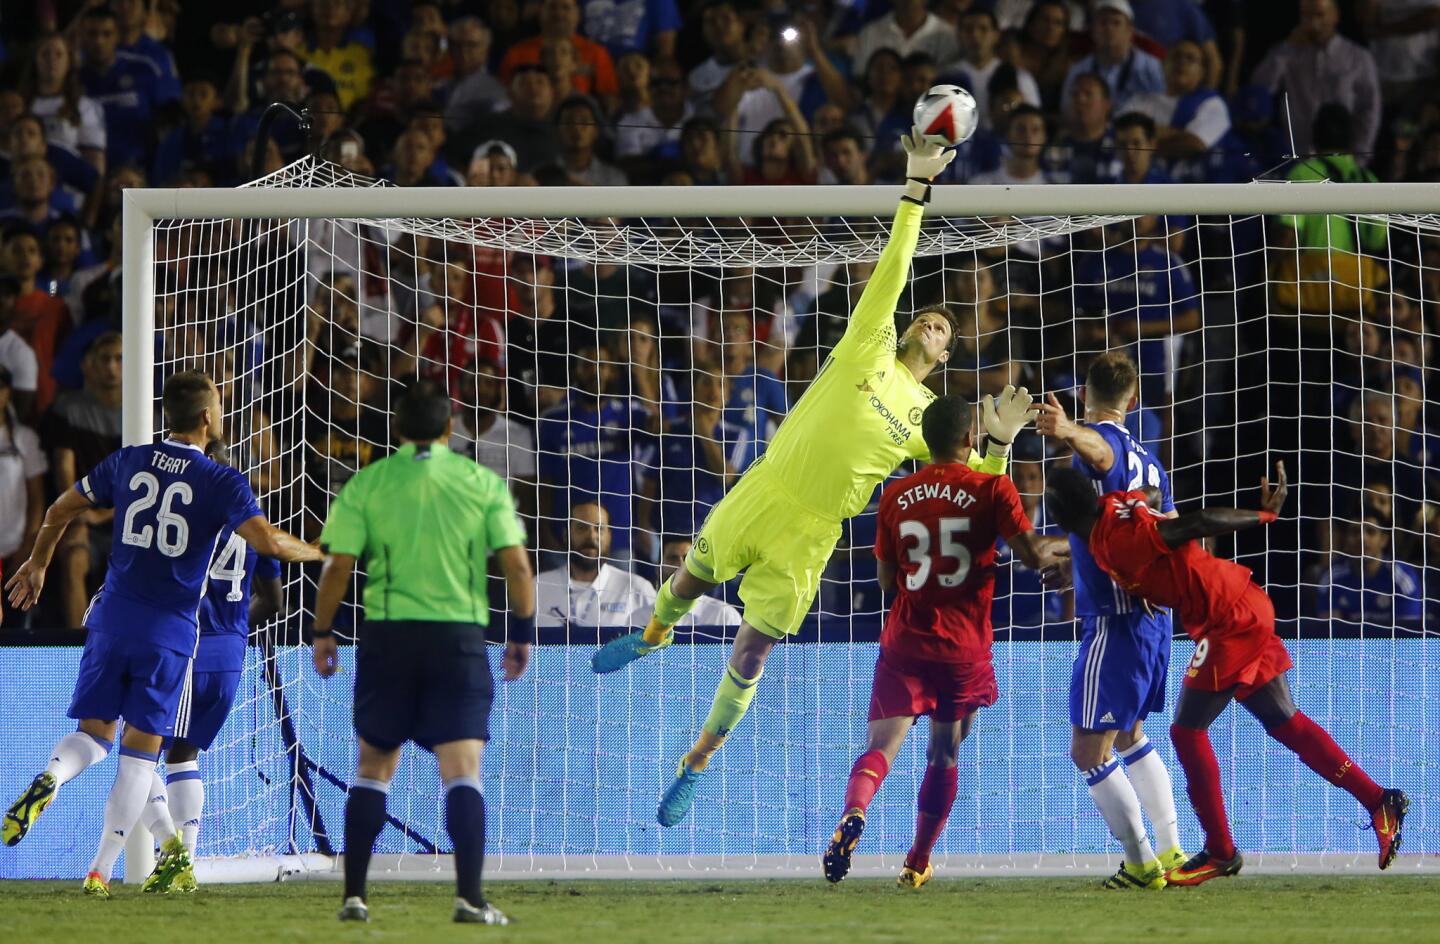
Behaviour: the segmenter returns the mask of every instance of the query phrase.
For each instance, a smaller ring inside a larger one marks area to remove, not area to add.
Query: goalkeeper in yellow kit
[[[813,383],[786,418],[766,450],[708,515],[682,568],[659,589],[653,615],[644,631],[614,639],[595,653],[591,665],[597,673],[612,672],[671,643],[674,627],[702,594],[744,571],[739,591],[745,614],[699,740],[680,762],[676,778],[661,799],[657,819],[662,826],[675,826],[688,812],[705,765],[749,708],[767,656],[777,641],[797,631],[818,590],[821,574],[840,536],[842,521],[864,510],[877,486],[906,459],[928,459],[921,433],[922,411],[936,397],[921,382],[948,359],[954,336],[952,314],[941,306],[920,310],[897,343],[894,312],[907,279],[931,180],[954,156],[914,132],[901,138],[908,154],[907,183],[888,242],[842,336]],[[1012,437],[1033,416],[1029,392],[1007,387],[998,402],[985,397],[983,413],[989,440],[986,457],[970,456],[971,466],[1002,475]]]

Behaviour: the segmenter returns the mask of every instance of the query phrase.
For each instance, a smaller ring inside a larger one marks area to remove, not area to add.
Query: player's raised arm
[[[893,323],[895,309],[908,277],[911,262],[918,240],[923,208],[930,198],[930,181],[954,159],[954,152],[926,140],[913,128],[910,133],[902,136],[902,143],[907,153],[907,184],[892,225],[890,237],[864,290],[852,313],[845,334],[832,352],[836,358],[863,355],[873,348],[888,354],[894,350]]]
[[[1267,476],[1261,479],[1262,500],[1260,510],[1232,508],[1205,508],[1196,512],[1162,520],[1157,526],[1158,533],[1168,547],[1174,548],[1192,540],[1226,534],[1275,521],[1289,491],[1283,462],[1276,462],[1276,483],[1272,486]]]
[[[1100,472],[1107,472],[1116,462],[1115,451],[1107,440],[1096,431],[1070,419],[1053,392],[1048,394],[1046,402],[1039,405],[1036,420],[1036,430],[1043,436],[1057,440],[1069,446],[1086,465]]]

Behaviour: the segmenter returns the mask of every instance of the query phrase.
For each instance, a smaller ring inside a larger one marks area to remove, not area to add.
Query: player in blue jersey
[[[1082,636],[1070,686],[1071,756],[1112,833],[1125,849],[1124,862],[1104,886],[1111,889],[1164,888],[1166,871],[1187,861],[1180,845],[1172,782],[1163,762],[1143,732],[1144,717],[1163,708],[1172,634],[1170,613],[1152,609],[1120,588],[1095,562],[1085,542],[1070,535],[1076,615],[1081,621]],[[1037,419],[1037,432],[1071,447],[1073,466],[1093,480],[1097,494],[1153,487],[1161,493],[1163,513],[1176,514],[1168,475],[1159,462],[1124,427],[1125,415],[1137,405],[1138,370],[1127,354],[1113,350],[1097,356],[1088,369],[1083,394],[1085,409],[1083,424],[1070,420],[1052,393]],[[1156,833],[1153,847],[1142,820],[1142,805]]]
[[[105,808],[104,833],[84,885],[87,894],[107,898],[110,871],[149,796],[163,739],[185,734],[190,712],[191,661],[198,641],[197,615],[211,563],[224,532],[233,531],[258,552],[285,560],[317,559],[317,550],[267,522],[243,474],[207,459],[203,449],[224,434],[219,391],[205,373],[185,370],[167,380],[162,397],[168,432],[163,442],[121,448],[67,490],[49,507],[30,557],[6,583],[11,604],[26,610],[38,600],[59,538],[74,518],[91,507],[115,508],[113,548],[105,582],[86,614],[87,637],[68,716],[79,721],[78,730],[59,740],[47,767],[5,814],[0,835],[8,846],[20,841],[63,784],[108,754],[119,717],[125,720],[118,771]],[[145,886],[154,892],[194,885],[188,855],[167,816],[157,836],[162,842],[161,869]]]
[[[163,827],[167,813],[188,852],[194,857],[205,795],[198,759],[200,751],[208,751],[228,717],[241,678],[251,626],[260,626],[282,610],[281,566],[276,558],[261,556],[235,532],[223,534],[220,549],[208,571],[208,583],[198,611],[199,641],[193,663],[191,693],[192,707],[188,734],[171,742],[166,752],[166,776],[163,781],[157,771],[142,821],[152,832]],[[217,463],[229,465],[225,447],[217,440],[206,452]]]

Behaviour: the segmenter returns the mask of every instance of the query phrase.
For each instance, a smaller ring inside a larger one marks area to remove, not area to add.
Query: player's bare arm
[[[1107,471],[1114,465],[1116,458],[1112,447],[1099,433],[1069,418],[1053,392],[1048,394],[1046,402],[1038,406],[1039,413],[1036,419],[1036,431],[1043,436],[1065,443],[1090,467],[1103,472]]]
[[[36,536],[30,556],[16,571],[6,584],[11,605],[21,610],[27,610],[37,602],[43,589],[46,572],[61,537],[74,519],[86,511],[95,508],[94,504],[78,490],[71,489],[62,493],[47,509],[43,522]]]
[[[1261,477],[1262,498],[1260,510],[1232,508],[1206,508],[1196,512],[1168,519],[1158,524],[1157,531],[1168,547],[1175,548],[1189,541],[1231,533],[1273,521],[1283,506],[1288,490],[1288,485],[1283,462],[1276,462],[1276,480],[1273,487],[1268,477]]]
[[[1007,542],[1018,558],[1030,569],[1045,572],[1060,565],[1071,557],[1068,540],[1051,536],[1036,535],[1033,531],[1018,533]]]
[[[338,668],[338,650],[333,634],[333,622],[353,575],[357,560],[353,554],[330,554],[325,556],[325,561],[318,584],[314,615],[312,654],[317,673],[326,678],[333,676]]]
[[[324,556],[317,546],[311,545],[275,526],[262,516],[255,516],[236,527],[236,533],[260,555],[273,557],[285,562],[302,562],[322,560]]]
[[[496,562],[506,583],[508,601],[512,615],[522,620],[533,620],[535,612],[535,584],[528,553],[522,544],[496,550]],[[530,656],[530,642],[507,639],[503,658],[504,676],[507,681],[520,678],[528,667]]]

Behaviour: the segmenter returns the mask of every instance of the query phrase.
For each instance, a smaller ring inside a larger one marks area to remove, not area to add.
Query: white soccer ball
[[[945,147],[955,146],[971,137],[977,128],[979,118],[977,105],[970,93],[957,85],[943,84],[932,87],[918,99],[913,112],[914,125],[927,140]]]

